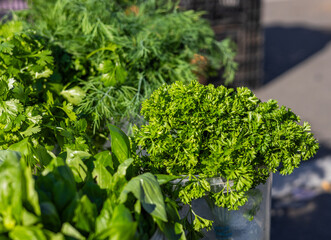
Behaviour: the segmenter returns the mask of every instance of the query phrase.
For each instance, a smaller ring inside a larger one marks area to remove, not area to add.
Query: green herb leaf
[[[127,159],[131,157],[130,144],[129,140],[125,133],[120,129],[117,127],[113,125],[109,124],[108,127],[110,132],[111,140],[111,146],[113,157],[120,163],[122,163]]]
[[[183,177],[169,175],[163,174],[155,174],[156,177],[159,184],[160,185],[162,185],[167,183],[176,179],[182,178]]]
[[[128,182],[121,194],[120,198],[122,203],[126,201],[127,195],[128,193],[132,192],[136,198],[140,201],[144,209],[154,217],[159,219],[167,223],[167,216],[165,208],[164,199],[163,199],[161,190],[155,177],[151,173],[147,173],[142,175],[135,177]]]
[[[2,42],[1,44],[0,42],[0,52],[12,54],[12,51],[14,47],[14,45],[10,43],[6,42]]]
[[[75,227],[80,230],[87,232],[93,232],[94,230],[95,224],[95,220],[97,216],[97,211],[96,206],[92,203],[91,202],[85,194],[80,200],[78,205],[75,211],[75,214],[73,220],[75,223]]]
[[[82,101],[86,94],[83,89],[77,86],[74,87],[70,89],[61,91],[61,95],[63,95],[66,100],[70,103],[74,105],[79,105]]]
[[[62,226],[61,232],[66,236],[71,237],[78,240],[86,240],[86,238],[76,229],[69,223],[64,223]]]
[[[67,157],[66,162],[73,172],[74,177],[76,182],[83,182],[85,179],[87,175],[88,169],[84,162],[82,161],[86,158],[89,158],[91,155],[89,153],[82,151],[77,151],[69,149],[67,149]]]
[[[10,238],[14,240],[20,240],[24,239],[35,240],[47,240],[46,236],[45,235],[41,229],[37,227],[25,226],[17,226],[14,230],[9,233]]]
[[[112,157],[108,151],[103,151],[105,152],[101,152],[96,155],[95,155],[94,168],[92,173],[93,177],[101,188],[108,189],[111,187],[112,176],[111,172],[112,174],[114,172],[113,167]],[[111,170],[109,172],[108,168],[109,169]]]

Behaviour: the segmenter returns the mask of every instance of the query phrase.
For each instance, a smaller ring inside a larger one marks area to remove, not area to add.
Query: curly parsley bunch
[[[137,160],[143,169],[158,173],[165,173],[170,175],[187,176],[190,180],[180,189],[179,196],[182,202],[186,204],[194,199],[202,197],[208,192],[218,206],[225,207],[229,209],[236,209],[247,201],[247,191],[266,181],[271,173],[278,171],[282,174],[289,174],[299,165],[302,160],[307,160],[315,154],[318,148],[318,143],[310,131],[310,125],[306,122],[300,125],[300,118],[284,106],[279,107],[276,100],[262,102],[247,88],[229,89],[223,86],[215,87],[211,85],[206,86],[200,85],[196,80],[187,85],[177,82],[171,85],[164,85],[152,94],[150,98],[143,103],[141,112],[148,124],[134,130],[135,136],[134,141],[143,150],[147,151],[143,161]],[[227,184],[222,191],[214,193],[210,191],[210,186],[207,180],[214,177],[222,177]]]

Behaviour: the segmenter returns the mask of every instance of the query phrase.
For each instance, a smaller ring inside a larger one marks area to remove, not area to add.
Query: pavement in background
[[[276,99],[280,104],[289,107],[304,120],[311,124],[313,132],[321,145],[321,149],[315,158],[304,163],[289,176],[274,175],[272,200],[271,240],[331,240],[331,219],[331,118],[331,0],[264,0],[263,21],[265,32],[265,84],[260,88],[254,91],[261,100]]]

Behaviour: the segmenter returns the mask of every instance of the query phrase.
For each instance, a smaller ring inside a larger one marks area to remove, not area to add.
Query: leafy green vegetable
[[[154,186],[158,186],[157,182],[154,176],[149,173],[144,174],[134,178],[125,186],[121,194],[120,198],[122,202],[126,200],[128,192],[132,192],[134,196],[138,199],[147,212],[151,214],[154,217],[167,222],[167,218],[164,201],[162,196],[161,189]]]
[[[10,235],[10,239],[17,240],[25,239],[34,240],[47,240],[47,238],[43,232],[42,230],[37,227],[31,226],[33,227],[19,226],[14,229],[14,230],[10,232],[9,237]]]
[[[68,223],[64,223],[62,227],[62,228],[61,232],[66,236],[76,239],[81,240],[85,240],[86,238],[77,230],[70,224]]]
[[[92,139],[86,131],[88,130],[88,124],[86,120],[78,117],[72,104],[77,104],[83,98],[82,93],[78,86],[71,89],[61,91],[54,85],[59,84],[54,77],[58,72],[55,66],[54,59],[50,50],[46,48],[46,45],[43,39],[37,37],[33,31],[29,30],[24,30],[21,22],[11,21],[0,26],[0,44],[3,45],[0,52],[0,143],[0,149],[9,149],[21,152],[27,163],[37,170],[42,170],[45,165],[47,165],[52,158],[52,152],[61,152],[67,147],[76,150],[85,150],[89,149],[94,150],[93,146],[97,147],[99,142],[95,141],[91,144]],[[62,96],[64,96],[70,101],[68,104]]]
[[[34,136],[40,132],[40,127],[42,120],[41,112],[36,102],[42,92],[40,88],[45,76],[49,77],[52,72],[52,63],[53,59],[50,55],[49,51],[44,50],[40,42],[32,37],[32,32],[18,33],[14,31],[22,28],[21,23],[14,23],[10,22],[0,27],[0,43],[2,47],[0,49],[0,84],[1,88],[0,101],[0,149],[6,149],[9,145],[17,142],[26,137]],[[40,76],[44,72],[49,72],[48,75]],[[12,26],[14,29],[9,30]]]
[[[80,200],[75,210],[75,214],[73,220],[76,224],[75,225],[79,230],[87,232],[94,232],[95,220],[97,216],[97,210],[95,205],[88,199],[86,195],[84,195]]]
[[[141,102],[149,96],[151,92],[164,83],[171,83],[175,81],[189,82],[201,76],[210,76],[215,75],[219,68],[224,67],[224,76],[227,83],[232,81],[237,66],[234,62],[235,48],[229,40],[217,42],[214,37],[214,33],[207,21],[201,18],[203,13],[183,10],[178,7],[178,2],[170,0],[126,1],[84,0],[51,0],[46,2],[42,0],[33,0],[27,11],[23,12],[21,19],[26,20],[34,30],[47,41],[47,45],[53,52],[57,74],[53,74],[52,78],[58,78],[57,84],[63,85],[59,92],[69,102],[78,107],[78,112],[91,117],[95,131],[106,123],[112,122],[118,124],[122,121],[139,121],[138,113]],[[47,63],[49,59],[44,57],[49,52],[45,51],[41,55],[41,63]],[[204,59],[202,64],[194,60],[197,55]],[[10,46],[4,46],[5,51],[10,51]]]
[[[131,157],[130,147],[130,143],[128,138],[122,130],[113,125],[108,125],[109,131],[110,129],[111,141],[111,146],[113,155],[119,163],[123,162],[127,159]]]
[[[194,199],[201,198],[207,193],[213,198],[218,206],[230,209],[236,209],[247,201],[247,194],[249,190],[266,181],[272,172],[278,171],[282,174],[290,174],[303,160],[307,160],[315,154],[318,148],[318,144],[310,131],[309,123],[299,124],[300,118],[289,109],[278,106],[274,99],[263,103],[247,88],[228,89],[222,86],[216,88],[212,85],[204,86],[195,81],[187,85],[177,82],[171,85],[164,85],[152,94],[150,98],[143,103],[141,112],[148,124],[134,128],[134,141],[139,148],[141,157],[136,157],[134,163],[146,171],[161,174],[168,174],[172,176],[186,176],[188,180],[177,183],[178,191],[169,190],[175,200],[178,196],[184,204],[189,204]],[[224,188],[216,192],[211,191],[208,179],[215,177],[222,177],[226,184]],[[195,224],[196,230],[210,224],[196,215]]]
[[[19,225],[26,226],[30,225],[30,223],[38,223],[40,220],[41,211],[38,202],[38,197],[34,187],[34,180],[32,177],[31,170],[26,167],[23,161],[20,162],[21,157],[19,153],[17,152],[6,150],[0,150],[0,200],[1,204],[0,209],[0,234],[10,231],[15,230]]]
[[[125,239],[133,239],[136,231],[137,229],[137,222],[133,222],[132,216],[129,210],[122,204],[118,204],[115,208],[109,223],[108,228],[104,231],[102,233],[102,237],[104,240],[107,236],[109,240],[110,239],[118,240]]]
[[[85,96],[85,92],[78,86],[76,86],[72,88],[67,90],[63,90],[61,91],[61,95],[63,95],[65,99],[67,99],[69,102],[70,103],[74,105],[79,105],[81,103]]]
[[[224,76],[229,82],[233,79],[236,66],[234,62],[234,45],[229,41],[217,42],[208,23],[201,18],[201,12],[179,10],[177,3],[169,0],[156,1],[54,0],[47,1],[33,0],[29,9],[20,13],[20,21],[10,21],[0,26],[0,150],[8,150],[0,153],[1,175],[8,187],[0,188],[4,203],[0,211],[0,238],[81,239],[148,239],[159,232],[172,239],[185,239],[184,228],[178,216],[177,204],[163,196],[159,183],[163,184],[162,189],[166,188],[166,183],[178,177],[160,175],[156,178],[150,174],[137,175],[143,170],[134,162],[131,147],[132,143],[122,131],[108,123],[121,124],[125,122],[130,127],[133,121],[140,122],[139,111],[141,102],[162,84],[176,81],[189,82],[200,77],[215,74],[220,67],[224,67]],[[111,134],[110,153],[107,143]]]
[[[21,173],[18,160],[19,158],[18,156],[10,152],[5,154],[4,160],[1,164],[0,171],[4,173],[0,175],[1,186],[1,190],[0,198],[1,204],[0,208],[1,220],[0,232],[3,232],[14,229],[16,224],[20,224],[22,217],[22,196],[21,177]],[[14,161],[9,161],[8,159],[13,160]]]
[[[24,162],[34,154],[28,151],[25,158],[21,157],[22,153],[9,150],[0,150],[0,239],[52,239],[56,240],[73,239],[150,239],[157,230],[162,234],[169,235],[169,231],[175,232],[176,239],[186,239],[185,234],[178,215],[177,206],[168,207],[164,200],[163,194],[155,176],[149,173],[132,177],[127,172],[134,159],[126,159],[116,166],[113,161],[116,151],[115,146],[121,150],[126,149],[131,152],[123,139],[127,139],[126,135],[119,134],[121,130],[111,125],[112,131],[111,139],[118,144],[112,147],[113,153],[104,151],[93,156],[87,152],[68,149],[57,156],[54,156],[42,172],[36,172],[34,177],[31,170]]]
[[[93,178],[97,181],[101,189],[108,188],[111,186],[112,178],[112,174],[114,174],[114,172],[112,156],[109,152],[105,151],[101,152],[94,156],[95,157],[94,166],[92,173]]]

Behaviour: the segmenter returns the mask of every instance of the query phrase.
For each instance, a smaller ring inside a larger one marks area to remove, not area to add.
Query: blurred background
[[[310,123],[313,131],[320,144],[320,150],[315,158],[306,162],[290,176],[274,176],[271,229],[271,239],[296,239],[300,240],[317,239],[331,239],[331,230],[328,225],[331,220],[331,197],[330,193],[331,171],[331,126],[330,122],[331,112],[331,81],[330,77],[331,71],[330,65],[331,61],[331,0],[264,0],[263,4],[261,22],[264,34],[264,63],[263,68],[264,76],[262,86],[255,92],[263,101],[271,98],[279,100],[279,104],[289,107],[305,121]]]
[[[231,37],[237,44],[238,50],[237,61],[240,67],[233,86],[249,86],[261,100],[276,99],[280,104],[289,107],[304,120],[310,123],[313,131],[320,144],[320,149],[315,158],[303,163],[301,167],[289,176],[274,175],[272,198],[271,240],[309,240],[313,239],[326,240],[331,239],[331,230],[329,226],[331,219],[331,96],[329,92],[331,88],[331,0],[186,0],[182,0],[181,4],[183,8],[207,11],[205,17],[209,20],[215,31],[217,38]],[[17,10],[27,7],[22,0],[0,0],[0,18],[9,10]],[[215,85],[223,84],[221,79],[216,78],[208,80]]]

